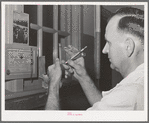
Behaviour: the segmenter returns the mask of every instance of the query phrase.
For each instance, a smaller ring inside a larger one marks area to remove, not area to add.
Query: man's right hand
[[[84,58],[82,57],[79,58],[74,61],[70,60],[67,61],[68,65],[67,66],[63,60],[63,65],[67,72],[66,71],[66,75],[70,73],[70,74],[73,74],[76,79],[80,79],[87,75],[86,68],[85,70]],[[64,49],[70,58],[76,54],[78,51],[79,53],[78,49],[77,49],[74,47],[69,45],[69,46],[64,48]],[[69,73],[67,73],[68,71]]]

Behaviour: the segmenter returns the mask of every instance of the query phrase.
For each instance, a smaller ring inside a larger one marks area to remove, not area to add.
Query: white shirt
[[[131,73],[126,77],[118,84],[114,88],[109,91],[102,92],[103,98],[102,97],[101,101],[95,103],[91,108],[87,109],[88,110],[143,110],[144,108],[144,64],[142,64],[139,66]]]

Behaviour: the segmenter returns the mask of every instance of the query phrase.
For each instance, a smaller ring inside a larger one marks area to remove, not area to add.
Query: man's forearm
[[[49,92],[46,105],[45,108],[45,110],[59,110],[60,109],[59,104],[59,87],[57,87],[51,88],[50,86],[49,91]],[[59,86],[59,85],[58,84],[58,86]]]
[[[91,105],[91,106],[95,103],[101,100],[102,96],[102,94],[97,88],[91,79],[87,74],[86,76],[85,76],[82,78],[78,79],[81,86],[88,100]]]

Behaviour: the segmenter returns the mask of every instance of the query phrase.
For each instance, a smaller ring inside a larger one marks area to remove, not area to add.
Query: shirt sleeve
[[[138,90],[139,90],[141,86],[137,84],[138,85],[136,85],[130,84],[132,85],[122,86],[113,90],[108,94],[103,97],[101,101],[94,104],[91,108],[87,109],[88,110],[134,110],[137,104],[136,105]]]

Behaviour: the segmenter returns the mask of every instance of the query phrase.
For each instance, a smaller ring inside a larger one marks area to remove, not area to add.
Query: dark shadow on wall
[[[101,28],[101,53],[100,64],[101,62],[100,67],[100,79],[99,88],[101,91],[105,91],[111,89],[112,85],[111,81],[112,77],[112,71],[110,67],[110,63],[108,59],[107,55],[103,54],[102,52],[103,46],[104,48],[105,42],[106,42],[104,38],[105,30],[106,23],[104,22],[101,26],[102,30]],[[82,49],[84,46],[88,46],[88,47],[85,51],[86,55],[85,60],[85,66],[88,73],[93,80],[95,80],[94,63],[94,37],[89,35],[83,34],[82,39],[82,43],[81,41],[82,45],[81,43]]]
[[[108,55],[107,54],[103,54],[102,51],[106,43],[105,36],[105,30],[107,23],[107,18],[106,20],[102,18],[101,21],[101,39],[100,37],[101,41],[101,58],[100,62],[101,60],[100,71],[100,76],[101,74],[100,78],[99,89],[103,91],[106,91],[111,89],[112,87],[112,80],[111,82],[112,76],[112,69],[110,67],[110,63],[108,57]]]
[[[94,76],[95,78],[94,73],[94,37],[86,34],[82,34],[81,47],[82,48],[86,46],[87,46],[87,49],[84,51],[86,54],[85,58],[84,56],[85,62],[85,67],[88,73],[93,80],[94,80]]]

